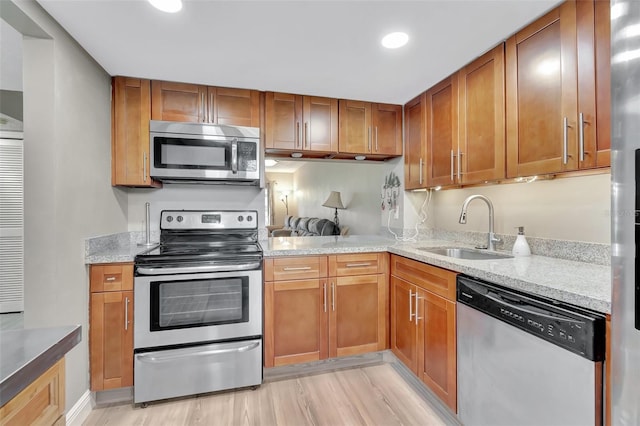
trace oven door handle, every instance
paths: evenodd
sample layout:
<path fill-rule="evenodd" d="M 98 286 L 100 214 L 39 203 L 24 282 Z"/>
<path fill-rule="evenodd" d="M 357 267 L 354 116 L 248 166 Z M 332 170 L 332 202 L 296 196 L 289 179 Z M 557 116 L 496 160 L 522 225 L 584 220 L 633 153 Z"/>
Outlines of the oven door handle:
<path fill-rule="evenodd" d="M 140 354 L 136 355 L 137 359 L 142 362 L 155 363 L 166 362 L 184 358 L 190 358 L 196 356 L 200 357 L 236 353 L 246 352 L 256 348 L 260 345 L 260 342 L 252 342 L 254 343 L 235 348 L 220 349 L 200 350 L 186 350 L 182 353 L 170 355 L 144 354 Z"/>
<path fill-rule="evenodd" d="M 260 267 L 260 262 L 253 262 L 255 263 L 250 263 L 234 265 L 206 265 L 198 266 L 176 267 L 138 267 L 137 272 L 142 275 L 159 275 L 174 274 L 195 273 L 218 272 L 232 272 L 259 269 Z"/>

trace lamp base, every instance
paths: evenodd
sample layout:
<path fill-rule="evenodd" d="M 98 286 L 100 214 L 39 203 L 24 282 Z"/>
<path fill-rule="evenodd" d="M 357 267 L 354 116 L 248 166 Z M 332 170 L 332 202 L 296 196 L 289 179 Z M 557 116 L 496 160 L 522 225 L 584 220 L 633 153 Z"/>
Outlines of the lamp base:
<path fill-rule="evenodd" d="M 338 217 L 337 208 L 335 208 L 334 219 L 335 226 L 334 228 L 333 235 L 340 235 L 339 221 Z"/>

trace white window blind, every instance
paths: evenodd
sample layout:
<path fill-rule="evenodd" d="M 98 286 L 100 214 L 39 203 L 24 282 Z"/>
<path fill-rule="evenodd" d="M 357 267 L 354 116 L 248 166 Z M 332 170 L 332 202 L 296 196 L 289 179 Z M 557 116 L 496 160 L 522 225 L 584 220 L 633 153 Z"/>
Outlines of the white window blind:
<path fill-rule="evenodd" d="M 24 310 L 24 215 L 23 140 L 0 138 L 0 313 L 13 312 L 20 312 Z"/>

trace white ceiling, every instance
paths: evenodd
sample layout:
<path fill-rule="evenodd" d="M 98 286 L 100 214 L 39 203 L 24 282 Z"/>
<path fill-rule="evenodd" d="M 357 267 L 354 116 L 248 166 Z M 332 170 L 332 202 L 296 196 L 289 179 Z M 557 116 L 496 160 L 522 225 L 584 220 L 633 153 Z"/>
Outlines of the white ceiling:
<path fill-rule="evenodd" d="M 393 103 L 404 103 L 456 70 L 561 1 L 550 0 L 319 1 L 315 0 L 259 1 L 184 0 L 183 10 L 176 14 L 167 14 L 156 10 L 145 0 L 37 0 L 110 74 L 224 86 Z M 387 50 L 380 46 L 381 37 L 391 31 L 406 31 L 410 37 L 409 45 L 397 50 Z"/>

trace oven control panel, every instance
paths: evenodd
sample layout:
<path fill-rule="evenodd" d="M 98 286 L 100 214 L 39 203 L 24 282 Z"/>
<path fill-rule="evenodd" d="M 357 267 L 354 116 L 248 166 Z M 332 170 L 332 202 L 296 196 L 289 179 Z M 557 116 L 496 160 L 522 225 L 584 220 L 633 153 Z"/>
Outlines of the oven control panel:
<path fill-rule="evenodd" d="M 208 211 L 182 210 L 166 210 L 161 212 L 161 220 L 160 229 L 185 230 L 210 229 L 257 229 L 258 225 L 258 218 L 257 211 L 229 210 Z"/>

